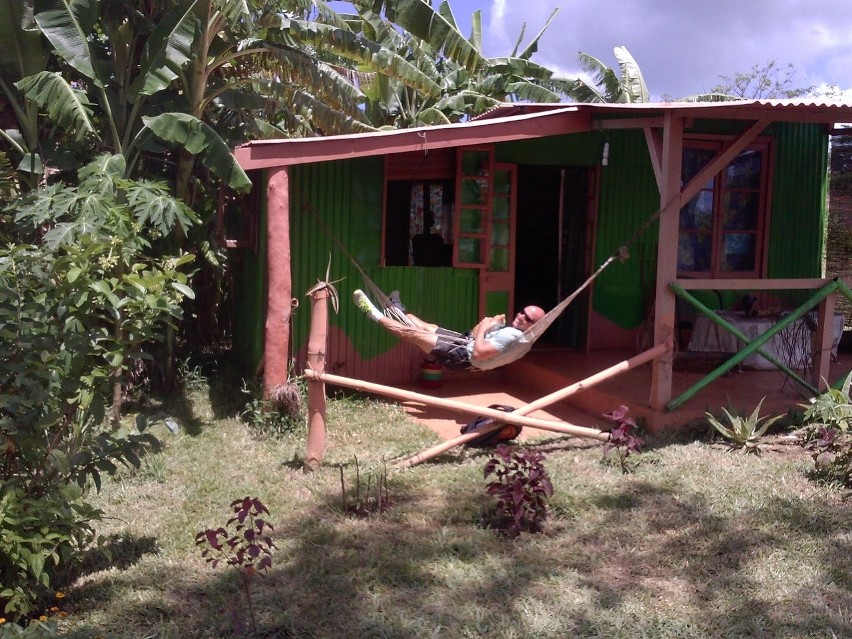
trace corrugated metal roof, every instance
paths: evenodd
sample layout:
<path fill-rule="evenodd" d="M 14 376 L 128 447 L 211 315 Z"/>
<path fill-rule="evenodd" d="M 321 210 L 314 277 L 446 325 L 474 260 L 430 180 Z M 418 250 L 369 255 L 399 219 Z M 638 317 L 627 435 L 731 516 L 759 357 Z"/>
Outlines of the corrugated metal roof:
<path fill-rule="evenodd" d="M 703 113 L 722 113 L 725 117 L 737 119 L 741 113 L 748 113 L 757 110 L 774 112 L 783 117 L 795 114 L 819 114 L 830 113 L 837 117 L 848 118 L 852 112 L 852 104 L 838 101 L 824 100 L 813 98 L 796 98 L 779 100 L 761 99 L 714 102 L 659 102 L 637 103 L 506 103 L 494 106 L 470 121 L 537 113 L 546 113 L 551 111 L 564 109 L 566 105 L 573 105 L 580 111 L 589 110 L 596 113 L 617 113 L 621 115 L 646 115 L 650 112 L 678 111 L 682 114 L 692 111 Z"/>
<path fill-rule="evenodd" d="M 430 127 L 311 138 L 262 140 L 250 142 L 235 149 L 235 156 L 244 169 L 265 168 L 432 149 L 535 138 L 588 131 L 598 127 L 601 121 L 616 119 L 636 119 L 660 117 L 671 111 L 682 117 L 737 120 L 760 120 L 832 124 L 852 122 L 852 104 L 800 98 L 785 100 L 748 100 L 725 102 L 674 102 L 617 104 L 603 103 L 511 104 L 501 105 L 468 122 Z M 637 121 L 633 126 L 641 127 L 642 123 Z"/>

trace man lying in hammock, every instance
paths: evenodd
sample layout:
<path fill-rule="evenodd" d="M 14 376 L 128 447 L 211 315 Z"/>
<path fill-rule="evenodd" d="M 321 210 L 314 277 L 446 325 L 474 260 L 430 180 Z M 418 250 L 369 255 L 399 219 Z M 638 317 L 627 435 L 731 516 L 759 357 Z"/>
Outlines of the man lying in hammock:
<path fill-rule="evenodd" d="M 353 294 L 353 301 L 364 313 L 398 338 L 417 346 L 447 368 L 453 370 L 464 370 L 472 367 L 472 361 L 486 360 L 495 357 L 523 336 L 525 330 L 544 317 L 545 311 L 537 306 L 530 305 L 517 313 L 510 326 L 506 326 L 505 315 L 483 318 L 470 332 L 462 334 L 424 321 L 408 312 L 397 298 L 391 293 L 391 303 L 404 314 L 411 325 L 387 317 L 373 304 L 363 291 L 357 289 Z"/>

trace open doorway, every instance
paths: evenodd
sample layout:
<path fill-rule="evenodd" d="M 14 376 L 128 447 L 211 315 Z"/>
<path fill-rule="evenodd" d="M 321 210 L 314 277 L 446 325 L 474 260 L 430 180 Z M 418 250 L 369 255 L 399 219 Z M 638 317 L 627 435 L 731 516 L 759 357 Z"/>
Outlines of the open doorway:
<path fill-rule="evenodd" d="M 516 309 L 528 304 L 536 304 L 548 311 L 580 285 L 586 276 L 586 215 L 588 199 L 588 169 L 581 167 L 555 167 L 520 165 L 518 169 L 517 228 L 515 289 Z M 539 343 L 571 348 L 582 348 L 585 344 L 588 301 L 586 295 L 582 295 L 569 306 L 540 339 Z"/>

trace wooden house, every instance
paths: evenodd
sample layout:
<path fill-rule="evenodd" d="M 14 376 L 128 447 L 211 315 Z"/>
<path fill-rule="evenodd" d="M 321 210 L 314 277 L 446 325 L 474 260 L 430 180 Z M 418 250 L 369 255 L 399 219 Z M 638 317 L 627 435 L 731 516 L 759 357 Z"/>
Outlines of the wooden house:
<path fill-rule="evenodd" d="M 255 184 L 253 195 L 224 211 L 223 232 L 235 255 L 235 348 L 250 371 L 263 360 L 267 390 L 287 380 L 291 362 L 304 367 L 309 320 L 305 292 L 328 274 L 340 295 L 340 312 L 331 315 L 325 370 L 352 378 L 398 385 L 416 379 L 423 353 L 390 337 L 353 307 L 350 293 L 364 284 L 355 263 L 384 291 L 399 290 L 411 311 L 441 325 L 465 330 L 483 316 L 536 304 L 548 310 L 577 288 L 611 254 L 625 244 L 630 257 L 609 266 L 536 343 L 533 353 L 546 351 L 550 368 L 581 355 L 632 353 L 668 342 L 673 347 L 644 368 L 642 411 L 653 426 L 680 422 L 673 399 L 676 354 L 688 351 L 690 323 L 707 310 L 741 310 L 745 298 L 753 315 L 795 309 L 805 300 L 815 298 L 812 384 L 829 373 L 834 298 L 842 282 L 823 294 L 823 261 L 830 138 L 839 123 L 852 122 L 852 105 L 795 100 L 775 101 L 756 100 L 721 103 L 503 105 L 472 121 L 451 125 L 353 135 L 256 141 L 237 148 L 234 153 Z"/>

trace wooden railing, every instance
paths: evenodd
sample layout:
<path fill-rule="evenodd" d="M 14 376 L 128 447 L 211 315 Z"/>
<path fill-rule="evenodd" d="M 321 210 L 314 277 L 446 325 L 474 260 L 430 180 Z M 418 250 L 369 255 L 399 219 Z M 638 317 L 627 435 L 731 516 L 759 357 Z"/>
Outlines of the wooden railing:
<path fill-rule="evenodd" d="M 852 289 L 840 278 L 828 279 L 784 279 L 678 280 L 668 285 L 674 293 L 719 326 L 735 335 L 746 346 L 665 406 L 667 410 L 674 410 L 702 389 L 735 367 L 752 354 L 758 353 L 815 395 L 825 386 L 829 369 L 835 299 L 838 293 L 852 301 Z M 702 303 L 688 290 L 731 290 L 747 292 L 758 290 L 768 291 L 777 290 L 815 290 L 813 295 L 797 307 L 781 317 L 772 327 L 754 339 L 750 339 L 716 312 Z M 763 346 L 776 335 L 811 311 L 819 304 L 815 345 L 814 369 L 816 373 L 816 386 L 804 379 L 773 355 L 762 350 Z"/>

